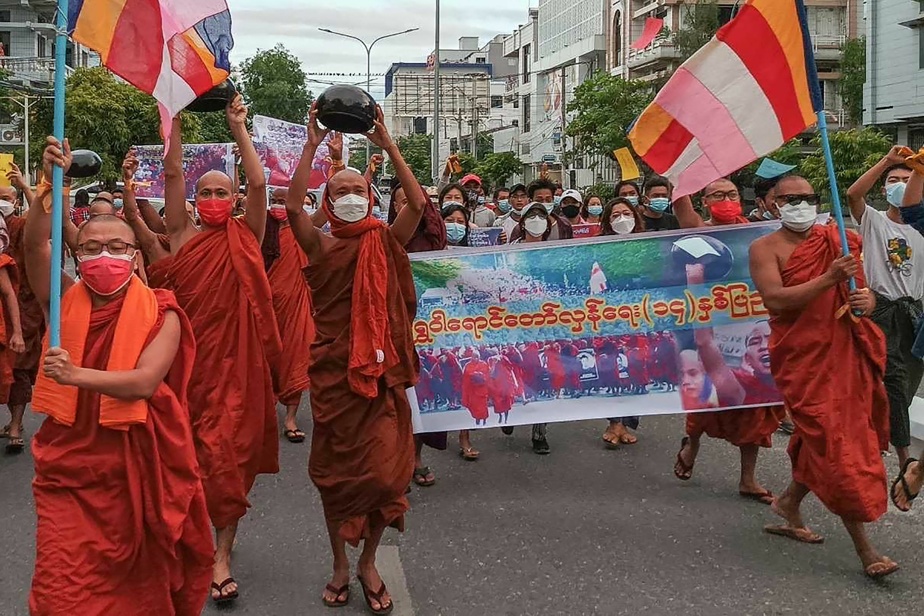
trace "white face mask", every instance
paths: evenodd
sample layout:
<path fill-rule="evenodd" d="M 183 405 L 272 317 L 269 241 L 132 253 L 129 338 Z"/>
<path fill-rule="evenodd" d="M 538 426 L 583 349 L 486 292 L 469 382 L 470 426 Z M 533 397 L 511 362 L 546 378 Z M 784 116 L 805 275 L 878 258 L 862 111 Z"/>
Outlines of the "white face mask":
<path fill-rule="evenodd" d="M 336 218 L 348 223 L 354 223 L 366 218 L 369 213 L 369 202 L 368 198 L 354 194 L 348 194 L 331 203 L 331 208 L 333 213 Z"/>
<path fill-rule="evenodd" d="M 794 205 L 788 204 L 779 207 L 780 216 L 783 226 L 797 233 L 801 233 L 810 230 L 815 223 L 817 218 L 817 206 L 809 204 L 806 200 Z"/>
<path fill-rule="evenodd" d="M 527 219 L 524 225 L 527 232 L 534 237 L 542 237 L 548 229 L 548 222 L 546 219 L 539 216 L 535 216 Z"/>
<path fill-rule="evenodd" d="M 618 235 L 631 234 L 634 230 L 636 225 L 636 221 L 634 217 L 629 215 L 625 215 L 623 216 L 613 217 L 610 222 L 614 232 Z"/>
<path fill-rule="evenodd" d="M 6 200 L 0 200 L 0 213 L 3 217 L 7 217 L 13 214 L 15 208 L 14 204 Z"/>

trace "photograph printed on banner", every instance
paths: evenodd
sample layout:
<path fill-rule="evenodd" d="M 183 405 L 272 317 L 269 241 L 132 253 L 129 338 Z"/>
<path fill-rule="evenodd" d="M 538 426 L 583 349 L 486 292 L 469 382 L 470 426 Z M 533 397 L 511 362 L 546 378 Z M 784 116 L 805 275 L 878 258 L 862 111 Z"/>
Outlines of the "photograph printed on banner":
<path fill-rule="evenodd" d="M 209 171 L 221 171 L 230 177 L 234 176 L 235 158 L 232 143 L 223 144 L 183 144 L 183 166 L 186 183 L 186 198 L 194 201 L 197 179 Z M 164 171 L 164 145 L 159 145 L 132 146 L 139 163 L 134 179 L 136 197 L 144 199 L 164 199 L 166 181 Z"/>
<path fill-rule="evenodd" d="M 748 248 L 753 241 L 777 228 L 771 224 L 618 238 L 599 238 L 566 242 L 456 250 L 451 253 L 411 255 L 419 307 L 413 331 L 421 363 L 421 376 L 415 391 L 415 429 L 419 432 L 602 418 L 733 409 L 781 402 L 769 370 L 767 312 L 749 277 Z"/>

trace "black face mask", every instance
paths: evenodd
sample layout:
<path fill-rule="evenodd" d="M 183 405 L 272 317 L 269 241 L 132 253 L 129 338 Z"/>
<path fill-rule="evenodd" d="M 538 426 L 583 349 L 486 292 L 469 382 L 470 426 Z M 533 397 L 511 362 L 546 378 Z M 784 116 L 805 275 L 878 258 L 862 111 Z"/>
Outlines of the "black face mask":
<path fill-rule="evenodd" d="M 580 213 L 581 207 L 578 205 L 566 205 L 562 207 L 562 211 L 565 216 L 569 218 L 573 218 L 577 217 Z"/>

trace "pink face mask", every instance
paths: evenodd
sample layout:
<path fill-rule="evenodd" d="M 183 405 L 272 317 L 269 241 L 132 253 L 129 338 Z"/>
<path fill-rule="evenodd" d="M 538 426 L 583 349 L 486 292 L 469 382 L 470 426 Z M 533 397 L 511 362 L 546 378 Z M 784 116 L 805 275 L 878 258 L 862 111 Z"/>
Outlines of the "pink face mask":
<path fill-rule="evenodd" d="M 130 282 L 134 269 L 134 258 L 129 255 L 112 255 L 105 250 L 101 254 L 92 256 L 84 256 L 79 259 L 79 271 L 81 279 L 91 291 L 103 297 L 111 296 L 123 289 Z"/>

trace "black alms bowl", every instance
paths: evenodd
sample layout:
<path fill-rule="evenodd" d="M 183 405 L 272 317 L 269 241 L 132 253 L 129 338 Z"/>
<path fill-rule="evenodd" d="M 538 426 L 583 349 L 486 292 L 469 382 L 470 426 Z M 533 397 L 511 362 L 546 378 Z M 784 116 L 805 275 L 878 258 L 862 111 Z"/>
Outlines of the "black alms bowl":
<path fill-rule="evenodd" d="M 237 88 L 231 80 L 227 80 L 220 84 L 199 97 L 187 106 L 186 110 L 198 113 L 206 113 L 224 110 L 237 94 Z"/>
<path fill-rule="evenodd" d="M 373 129 L 377 114 L 376 102 L 370 94 L 358 87 L 350 85 L 335 85 L 324 91 L 317 99 L 318 120 L 325 127 L 332 130 L 348 134 L 368 133 Z"/>
<path fill-rule="evenodd" d="M 76 150 L 72 152 L 73 159 L 69 169 L 66 175 L 71 178 L 76 178 L 80 179 L 93 177 L 99 174 L 102 166 L 102 160 L 98 154 L 90 150 Z"/>

